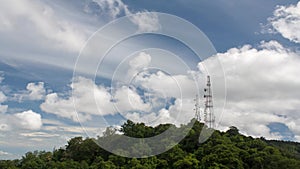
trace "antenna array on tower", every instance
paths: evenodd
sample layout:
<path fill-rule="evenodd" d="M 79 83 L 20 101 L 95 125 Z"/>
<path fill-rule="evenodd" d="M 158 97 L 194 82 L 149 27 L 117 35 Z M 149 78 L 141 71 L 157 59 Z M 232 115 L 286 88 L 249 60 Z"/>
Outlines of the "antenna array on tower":
<path fill-rule="evenodd" d="M 210 128 L 214 128 L 215 120 L 213 109 L 213 105 L 212 94 L 211 85 L 210 76 L 207 76 L 207 81 L 206 88 L 204 88 L 204 92 L 205 92 L 204 96 L 205 100 L 204 115 L 204 120 L 206 125 Z"/>
<path fill-rule="evenodd" d="M 200 122 L 201 121 L 200 112 L 200 107 L 198 94 L 197 93 L 195 100 L 194 98 L 195 104 L 195 109 L 194 107 L 195 115 L 195 119 Z"/>

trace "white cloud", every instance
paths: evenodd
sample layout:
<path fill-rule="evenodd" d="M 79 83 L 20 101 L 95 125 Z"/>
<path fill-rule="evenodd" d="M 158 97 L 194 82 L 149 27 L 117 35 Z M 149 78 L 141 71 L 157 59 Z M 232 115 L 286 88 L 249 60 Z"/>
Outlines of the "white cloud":
<path fill-rule="evenodd" d="M 41 129 L 43 122 L 42 124 L 42 119 L 40 114 L 37 113 L 32 111 L 33 110 L 27 110 L 29 111 L 24 111 L 19 113 L 9 114 L 6 113 L 0 114 L 0 131 L 2 131 L 7 134 L 7 131 L 11 131 L 28 130 L 37 130 Z"/>
<path fill-rule="evenodd" d="M 154 13 L 149 12 L 145 11 L 146 12 L 138 12 L 133 15 L 130 17 L 132 22 L 137 25 L 140 32 L 152 32 L 156 31 L 160 29 L 160 26 L 158 16 Z"/>
<path fill-rule="evenodd" d="M 60 136 L 57 134 L 52 134 L 44 132 L 30 132 L 28 133 L 20 133 L 21 136 L 30 137 L 47 138 L 50 137 L 56 137 Z"/>
<path fill-rule="evenodd" d="M 130 20 L 135 24 L 138 26 L 138 30 L 141 32 L 151 32 L 156 31 L 160 29 L 160 25 L 158 20 L 158 16 L 154 13 L 149 12 L 147 11 L 137 12 L 135 13 L 129 10 L 127 5 L 122 2 L 122 0 L 95 0 L 91 2 L 97 2 L 98 6 L 98 16 L 103 18 L 107 18 L 111 20 L 115 19 L 118 17 L 127 15 L 130 16 Z M 89 13 L 93 11 L 92 7 L 96 8 L 94 7 L 96 6 L 89 6 L 94 3 L 86 3 L 85 10 L 88 14 Z"/>
<path fill-rule="evenodd" d="M 160 124 L 171 123 L 175 123 L 174 119 L 171 117 L 169 111 L 165 109 L 161 109 L 160 111 L 156 113 L 157 112 L 146 113 L 134 112 L 130 112 L 124 115 L 127 119 L 129 119 L 134 122 L 138 123 L 142 122 L 146 124 L 146 125 L 155 126 L 159 125 Z"/>
<path fill-rule="evenodd" d="M 194 72 L 182 72 L 182 74 L 167 74 L 164 69 L 165 68 L 156 67 L 155 66 L 153 70 L 151 64 L 152 56 L 145 52 L 141 52 L 133 58 L 128 62 L 129 66 L 129 69 L 127 73 L 127 79 L 132 79 L 131 83 L 136 87 L 140 87 L 146 91 L 150 92 L 158 97 L 172 97 L 179 98 L 183 97 L 187 98 L 191 98 L 195 96 L 197 92 L 197 86 L 199 82 L 199 78 L 203 77 L 201 73 L 196 79 Z M 168 64 L 172 64 L 171 62 Z"/>
<path fill-rule="evenodd" d="M 293 131 L 296 136 L 300 135 L 299 125 L 299 121 L 300 97 L 300 79 L 298 78 L 300 70 L 300 57 L 299 53 L 286 49 L 279 43 L 274 40 L 269 42 L 262 42 L 261 46 L 257 49 L 247 45 L 240 48 L 233 48 L 224 53 L 220 53 L 204 61 L 206 66 L 212 75 L 217 72 L 216 63 L 220 61 L 224 69 L 227 84 L 227 104 L 222 116 L 221 123 L 219 127 L 233 125 L 237 126 L 244 133 L 255 136 L 264 136 L 268 138 L 278 138 L 279 136 L 270 132 L 267 125 L 272 122 L 280 122 L 285 124 Z M 218 109 L 214 111 L 220 121 L 220 113 L 223 111 Z M 220 82 L 213 80 L 213 87 L 217 89 Z M 221 98 L 215 98 L 217 102 Z"/>
<path fill-rule="evenodd" d="M 128 63 L 129 67 L 127 74 L 127 79 L 133 79 L 130 82 L 131 88 L 139 88 L 143 94 L 147 104 L 143 112 L 131 111 L 135 109 L 125 108 L 122 115 L 131 120 L 137 122 L 143 122 L 149 125 L 154 126 L 163 123 L 172 123 L 178 125 L 189 122 L 194 116 L 193 107 L 194 109 L 194 98 L 198 90 L 196 85 L 198 78 L 195 82 L 193 73 L 189 73 L 177 75 L 172 75 L 166 74 L 163 70 L 151 71 L 151 64 L 152 56 L 145 52 L 140 52 L 137 56 L 133 57 Z M 133 98 L 129 97 L 129 104 L 123 101 L 122 105 L 133 105 L 139 107 L 143 107 L 143 102 L 135 91 L 134 95 L 130 94 L 127 96 L 134 96 Z M 174 105 L 170 105 L 166 110 L 167 103 L 171 97 L 175 100 Z M 120 90 L 123 94 L 127 94 L 128 92 Z M 122 86 L 124 90 L 128 89 L 124 86 Z M 121 99 L 127 98 L 124 95 Z"/>
<path fill-rule="evenodd" d="M 108 88 L 101 85 L 97 85 L 90 79 L 82 77 L 78 77 L 71 86 L 73 90 L 72 96 L 70 93 L 63 97 L 67 98 L 59 97 L 57 93 L 52 93 L 47 95 L 44 103 L 41 104 L 41 109 L 46 112 L 55 114 L 61 117 L 69 118 L 75 121 L 78 121 L 78 118 L 82 121 L 90 120 L 91 116 L 89 115 L 105 115 L 114 114 L 120 111 L 139 110 L 143 110 L 148 109 L 149 106 L 141 100 L 140 96 L 134 90 L 127 87 L 122 86 L 116 90 L 112 97 Z M 114 99 L 115 101 L 111 100 Z"/>
<path fill-rule="evenodd" d="M 164 108 L 161 109 L 157 112 L 144 113 L 138 112 L 129 112 L 125 114 L 124 113 L 125 117 L 135 122 L 142 122 L 148 125 L 152 126 L 156 126 L 160 124 L 164 124 L 169 123 L 177 125 L 175 126 L 179 126 L 182 124 L 187 124 L 194 117 L 194 113 L 193 109 L 195 104 L 193 98 L 189 99 L 183 99 L 185 100 L 177 99 L 174 104 L 175 105 L 171 105 L 168 109 Z"/>
<path fill-rule="evenodd" d="M 143 101 L 140 96 L 134 89 L 130 88 L 127 86 L 123 86 L 118 89 L 117 89 L 115 94 L 114 95 L 114 99 L 116 100 L 115 107 L 117 108 L 118 112 L 125 112 L 135 110 L 149 111 L 151 108 L 149 104 L 143 102 Z"/>
<path fill-rule="evenodd" d="M 189 122 L 191 118 L 193 118 L 194 114 L 193 110 L 194 106 L 194 98 L 197 93 L 197 84 L 199 79 L 194 79 L 194 73 L 187 72 L 182 74 L 172 75 L 166 74 L 163 69 L 161 70 L 152 71 L 151 64 L 152 56 L 145 52 L 140 52 L 137 56 L 133 57 L 128 63 L 129 67 L 127 74 L 127 79 L 133 79 L 130 82 L 131 87 L 139 89 L 144 97 L 146 102 L 151 105 L 146 112 L 126 112 L 123 114 L 125 117 L 137 122 L 143 122 L 149 125 L 157 125 L 160 123 L 173 123 L 177 125 Z M 167 110 L 166 107 L 172 97 L 175 101 L 174 105 L 168 105 L 170 106 Z M 136 104 L 140 103 L 142 101 L 133 101 L 129 98 L 129 102 Z"/>
<path fill-rule="evenodd" d="M 194 98 L 198 90 L 192 74 L 188 73 L 181 75 L 168 75 L 161 71 L 153 72 L 147 70 L 147 68 L 151 62 L 151 56 L 144 52 L 142 52 L 128 62 L 129 69 L 127 74 L 132 78 L 132 76 L 136 76 L 132 85 L 128 86 L 123 84 L 118 85 L 111 89 L 100 85 L 96 85 L 94 81 L 90 79 L 82 77 L 77 77 L 71 85 L 73 92 L 69 92 L 64 94 L 51 93 L 46 96 L 45 102 L 40 105 L 41 109 L 46 112 L 54 114 L 58 116 L 71 119 L 74 121 L 80 120 L 82 122 L 92 120 L 91 115 L 99 115 L 101 116 L 114 114 L 118 112 L 133 119 L 139 118 L 142 120 L 148 119 L 159 118 L 161 123 L 166 123 L 172 120 L 175 124 L 186 123 L 193 117 Z M 170 107 L 167 111 L 165 108 L 172 97 L 175 101 L 175 104 L 170 106 Z M 137 113 L 146 113 L 147 116 L 137 116 Z M 178 118 L 181 111 L 185 116 Z M 144 91 L 144 95 L 140 93 Z M 157 110 L 159 113 L 155 113 Z M 165 117 L 171 117 L 168 119 Z"/>
<path fill-rule="evenodd" d="M 57 93 L 51 93 L 46 96 L 45 102 L 40 105 L 42 106 L 40 106 L 42 110 L 48 113 L 52 113 L 57 115 L 58 116 L 62 117 L 69 118 L 73 119 L 74 121 L 78 121 L 74 106 L 73 105 L 73 101 L 71 98 L 67 99 L 62 99 L 58 97 Z M 88 118 L 90 117 L 85 117 Z"/>
<path fill-rule="evenodd" d="M 162 71 L 158 71 L 158 72 L 150 74 L 146 77 L 145 74 L 138 74 L 140 75 L 136 77 L 136 83 L 146 89 L 153 91 L 154 93 L 164 97 L 173 97 L 177 98 L 186 97 L 190 98 L 195 96 L 197 92 L 197 87 L 196 83 L 199 83 L 193 79 L 192 75 L 188 74 L 184 75 L 185 74 L 179 75 L 168 75 Z"/>
<path fill-rule="evenodd" d="M 130 67 L 127 73 L 127 77 L 129 78 L 133 78 L 134 77 L 139 73 L 145 69 L 150 65 L 151 61 L 151 57 L 148 53 L 142 52 L 139 53 L 139 54 L 129 61 L 129 67 Z"/>
<path fill-rule="evenodd" d="M 46 3 L 39 1 L 31 1 L 25 0 L 21 2 L 14 0 L 9 1 L 7 0 L 2 2 L 0 9 L 0 27 L 0 34 L 30 35 L 31 39 L 30 43 L 32 46 L 27 46 L 32 49 L 33 45 L 38 45 L 42 48 L 59 49 L 59 51 L 78 52 L 83 46 L 88 37 L 92 32 L 98 30 L 90 25 L 86 25 L 85 20 L 81 18 L 76 21 L 74 18 L 70 18 L 69 15 L 65 15 L 65 11 L 50 3 Z M 133 14 L 121 0 L 96 0 L 92 1 L 87 1 L 83 9 L 77 9 L 82 10 L 88 13 L 92 10 L 99 10 L 96 12 L 100 13 L 99 18 L 102 22 L 106 20 L 110 21 L 118 17 Z M 156 18 L 154 15 L 147 13 L 142 13 L 138 12 L 138 15 L 131 20 L 138 25 L 141 29 L 152 30 L 157 23 Z M 90 4 L 95 4 L 96 2 L 98 5 L 96 9 L 95 6 L 89 7 Z M 75 13 L 70 16 L 76 17 L 77 15 L 74 11 L 67 11 Z M 72 8 L 66 7 L 69 10 Z M 93 23 L 96 25 L 100 23 Z M 27 41 L 22 43 L 29 43 Z"/>
<path fill-rule="evenodd" d="M 0 53 L 3 57 L 3 62 L 17 65 L 24 64 L 24 61 L 35 64 L 39 63 L 44 64 L 61 67 L 71 70 L 76 62 L 76 56 L 89 37 L 102 26 L 116 18 L 123 16 L 136 14 L 136 12 L 130 11 L 126 4 L 119 0 L 89 0 L 82 2 L 73 2 L 52 1 L 50 2 L 25 0 L 21 2 L 14 0 L 11 1 L 7 0 L 1 3 L 0 10 Z M 142 30 L 157 30 L 158 21 L 154 14 L 145 11 L 145 13 L 139 11 L 137 16 L 132 17 L 131 21 L 135 24 Z M 109 37 L 124 28 L 121 27 L 106 35 Z M 89 65 L 88 68 L 83 68 L 82 72 L 89 72 Z M 101 48 L 102 42 L 96 46 Z M 84 61 L 88 62 L 87 57 Z"/>
<path fill-rule="evenodd" d="M 148 54 L 144 52 L 140 52 L 139 55 L 138 55 L 129 61 L 129 65 L 132 69 L 136 70 L 137 69 L 142 69 L 147 67 L 151 62 L 151 56 Z"/>
<path fill-rule="evenodd" d="M 29 91 L 29 95 L 28 96 L 30 100 L 39 100 L 43 99 L 46 93 L 46 91 L 44 87 L 44 83 L 42 82 L 38 82 L 37 84 L 33 83 L 28 83 L 27 87 L 25 88 Z"/>
<path fill-rule="evenodd" d="M 46 93 L 46 89 L 44 87 L 44 82 L 40 82 L 36 83 L 32 82 L 33 83 L 28 83 L 26 87 L 26 91 L 20 91 L 14 95 L 13 99 L 18 101 L 21 102 L 25 100 L 43 100 L 45 97 Z"/>
<path fill-rule="evenodd" d="M 36 113 L 31 110 L 30 110 L 15 114 L 14 115 L 18 121 L 18 125 L 20 125 L 20 127 L 24 129 L 35 130 L 39 130 L 42 126 L 42 119 L 40 114 Z"/>
<path fill-rule="evenodd" d="M 87 79 L 80 76 L 71 86 L 73 93 L 69 93 L 66 99 L 59 97 L 57 93 L 52 93 L 47 95 L 44 103 L 41 104 L 41 109 L 46 112 L 55 114 L 61 117 L 69 118 L 77 122 L 79 117 L 81 122 L 90 119 L 90 115 L 101 115 L 112 114 L 113 110 L 112 105 L 110 101 L 112 96 L 108 93 L 106 88 L 102 86 L 97 86 L 91 79 Z M 99 112 L 97 106 L 95 100 L 99 103 Z"/>
<path fill-rule="evenodd" d="M 3 151 L 0 150 L 0 156 L 9 155 L 10 155 L 10 153 Z"/>
<path fill-rule="evenodd" d="M 0 126 L 0 131 L 7 131 L 19 129 L 37 130 L 41 128 L 42 125 L 41 116 L 40 114 L 36 113 L 31 110 L 25 111 L 20 113 L 10 114 L 7 113 L 8 105 L 2 105 L 2 103 L 8 100 L 8 99 L 6 95 L 1 91 L 0 92 L 0 114 Z M 21 94 L 17 94 L 19 98 L 23 98 L 26 97 L 26 99 L 34 100 L 38 100 L 43 98 L 45 94 L 44 83 L 40 82 L 36 84 L 34 83 L 30 83 L 26 86 L 28 91 Z"/>
<path fill-rule="evenodd" d="M 296 43 L 300 43 L 300 3 L 299 1 L 296 5 L 282 6 L 278 6 L 276 10 L 274 12 L 272 17 L 268 18 L 268 19 L 270 26 L 275 30 L 270 29 L 269 31 L 273 32 L 279 32 L 283 37 L 288 39 Z"/>
<path fill-rule="evenodd" d="M 173 123 L 176 124 L 178 126 L 181 124 L 187 124 L 193 118 L 195 114 L 193 110 L 195 105 L 194 96 L 190 98 L 178 99 L 176 100 L 174 105 L 170 106 L 169 110 L 168 111 L 172 119 L 174 119 L 175 122 Z M 166 110 L 161 110 L 164 111 L 166 114 Z M 162 122 L 164 121 L 162 120 L 161 120 Z"/>
<path fill-rule="evenodd" d="M 131 14 L 131 13 L 128 8 L 122 1 L 123 0 L 94 0 L 91 2 L 95 2 L 97 3 L 99 8 L 100 8 L 98 12 L 100 12 L 100 17 L 109 17 L 111 20 L 123 15 L 126 15 Z M 85 11 L 89 12 L 89 10 L 94 10 L 88 7 L 92 3 L 87 3 L 85 7 Z M 104 16 L 107 15 L 109 16 Z"/>
<path fill-rule="evenodd" d="M 1 20 L 2 18 L 1 26 L 3 32 L 14 32 L 25 33 L 25 31 L 29 31 L 27 33 L 35 36 L 41 39 L 44 44 L 48 40 L 52 41 L 52 46 L 59 48 L 63 47 L 72 51 L 78 51 L 82 46 L 86 38 L 83 33 L 78 30 L 75 26 L 66 21 L 61 18 L 59 18 L 50 6 L 45 4 L 38 1 L 28 1 L 26 0 L 21 2 L 13 0 L 14 1 L 4 1 L 1 6 Z M 33 42 L 36 38 L 32 38 Z"/>

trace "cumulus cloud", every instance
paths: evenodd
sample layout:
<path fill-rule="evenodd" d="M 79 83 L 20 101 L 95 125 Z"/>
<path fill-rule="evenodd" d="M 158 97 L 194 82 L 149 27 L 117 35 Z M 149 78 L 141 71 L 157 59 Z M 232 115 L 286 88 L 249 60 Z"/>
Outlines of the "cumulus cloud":
<path fill-rule="evenodd" d="M 145 102 L 150 103 L 151 107 L 148 108 L 146 112 L 133 112 L 135 111 L 125 112 L 123 115 L 127 118 L 134 121 L 139 122 L 143 122 L 149 125 L 153 125 L 154 126 L 160 123 L 173 123 L 177 125 L 189 122 L 194 115 L 193 109 L 194 107 L 194 98 L 198 91 L 197 84 L 199 79 L 194 76 L 195 72 L 182 72 L 182 74 L 171 75 L 164 72 L 163 68 L 160 70 L 159 68 L 151 69 L 151 64 L 152 56 L 145 52 L 141 52 L 134 57 L 128 62 L 129 68 L 127 73 L 128 79 L 133 79 L 130 82 L 130 86 L 136 89 L 139 89 L 139 94 L 143 98 Z M 139 103 L 138 101 L 134 101 L 135 104 Z M 202 74 L 197 77 L 203 77 Z M 174 103 L 169 102 L 173 100 Z"/>
<path fill-rule="evenodd" d="M 139 73 L 145 69 L 150 65 L 151 61 L 151 57 L 148 53 L 142 52 L 139 53 L 139 54 L 129 61 L 129 67 L 130 67 L 127 73 L 127 75 L 130 79 L 131 78 L 135 76 Z"/>
<path fill-rule="evenodd" d="M 61 97 L 56 93 L 52 93 L 47 95 L 44 103 L 41 104 L 41 109 L 46 112 L 55 114 L 61 117 L 69 118 L 77 122 L 79 117 L 81 121 L 84 121 L 90 119 L 90 115 L 98 115 L 96 114 L 102 115 L 111 114 L 113 113 L 113 109 L 112 105 L 110 101 L 111 97 L 110 93 L 107 91 L 108 89 L 102 86 L 98 86 L 90 79 L 82 77 L 78 77 L 71 86 L 73 92 L 68 93 L 65 97 Z M 96 99 L 99 104 L 99 111 L 96 103 Z"/>
<path fill-rule="evenodd" d="M 44 83 L 42 82 L 38 82 L 37 84 L 33 83 L 29 83 L 26 88 L 29 92 L 29 95 L 28 96 L 30 100 L 39 100 L 43 99 L 46 93 L 46 91 L 44 87 Z"/>
<path fill-rule="evenodd" d="M 133 80 L 130 82 L 134 87 L 143 89 L 143 91 L 147 91 L 148 93 L 157 97 L 172 98 L 172 97 L 181 99 L 182 97 L 187 98 L 191 98 L 196 96 L 197 90 L 199 83 L 200 79 L 203 80 L 203 73 L 195 72 L 183 72 L 180 74 L 167 74 L 163 68 L 157 67 L 152 68 L 151 65 L 152 56 L 145 52 L 141 52 L 136 56 L 129 61 L 129 69 L 127 73 L 128 78 Z M 197 74 L 197 76 L 194 75 Z"/>
<path fill-rule="evenodd" d="M 14 115 L 19 122 L 18 125 L 20 125 L 20 127 L 24 129 L 35 130 L 39 130 L 42 126 L 42 119 L 40 114 L 36 113 L 31 110 L 30 110 L 15 114 Z"/>
<path fill-rule="evenodd" d="M 50 93 L 52 94 L 48 94 L 45 99 L 45 102 L 41 104 L 41 110 L 45 111 L 46 112 L 55 114 L 61 117 L 65 117 L 73 119 L 77 121 L 76 118 L 77 120 L 76 114 L 74 110 L 73 101 L 70 99 L 63 99 L 59 98 L 57 93 Z"/>
<path fill-rule="evenodd" d="M 145 11 L 146 12 L 138 12 L 131 16 L 131 21 L 138 26 L 139 31 L 142 32 L 151 32 L 159 30 L 160 28 L 159 20 L 157 14 Z"/>
<path fill-rule="evenodd" d="M 175 105 L 172 105 L 168 108 L 163 108 L 156 112 L 140 113 L 142 112 L 129 112 L 123 115 L 127 118 L 135 122 L 142 122 L 148 125 L 152 126 L 156 126 L 160 124 L 171 123 L 177 125 L 175 126 L 179 126 L 182 124 L 187 124 L 194 116 L 193 107 L 194 109 L 194 104 L 195 104 L 193 99 L 188 99 L 180 100 L 182 99 L 177 99 L 174 104 Z"/>
<path fill-rule="evenodd" d="M 169 97 L 182 98 L 180 97 L 190 98 L 195 96 L 198 90 L 197 89 L 197 80 L 195 80 L 191 74 L 173 75 L 169 75 L 161 71 L 157 71 L 157 72 L 149 74 L 142 73 L 138 75 L 135 79 L 135 82 L 139 85 L 145 89 L 151 90 L 153 92 L 157 95 L 165 97 Z"/>
<path fill-rule="evenodd" d="M 122 86 L 121 88 L 117 89 L 116 94 L 115 92 L 114 98 L 116 102 L 114 103 L 116 108 L 118 112 L 125 112 L 133 110 L 149 111 L 150 109 L 150 105 L 144 102 L 141 97 L 135 90 L 135 89 L 130 88 L 127 86 Z"/>
<path fill-rule="evenodd" d="M 15 130 L 13 131 L 20 130 L 37 130 L 41 129 L 43 123 L 42 122 L 42 118 L 40 114 L 32 111 L 33 110 L 27 110 L 29 111 L 24 111 L 19 113 L 9 114 L 0 114 L 1 119 L 0 120 L 0 131 L 10 131 Z"/>
<path fill-rule="evenodd" d="M 47 95 L 44 103 L 41 104 L 41 109 L 46 112 L 55 114 L 61 117 L 69 118 L 77 122 L 79 117 L 80 121 L 85 121 L 90 119 L 92 115 L 105 115 L 114 114 L 118 112 L 122 112 L 132 110 L 143 110 L 148 109 L 149 106 L 145 103 L 142 100 L 135 90 L 130 88 L 127 86 L 121 86 L 119 89 L 118 87 L 112 95 L 110 89 L 105 87 L 101 85 L 97 85 L 90 79 L 82 77 L 78 77 L 71 86 L 73 92 L 66 95 L 68 96 L 59 97 L 57 93 L 52 93 Z"/>
<path fill-rule="evenodd" d="M 141 52 L 135 57 L 128 61 L 128 70 L 127 74 L 129 79 L 133 78 L 133 81 L 129 84 L 120 83 L 112 88 L 108 88 L 102 85 L 97 85 L 93 80 L 83 77 L 77 77 L 71 85 L 72 93 L 67 93 L 63 94 L 53 93 L 47 95 L 44 103 L 40 105 L 41 109 L 45 112 L 55 114 L 58 116 L 71 119 L 74 121 L 87 121 L 92 119 L 92 116 L 99 116 L 112 115 L 119 113 L 124 116 L 130 118 L 143 120 L 148 119 L 161 119 L 155 123 L 158 124 L 157 122 L 166 123 L 172 121 L 177 124 L 188 122 L 193 116 L 194 98 L 198 90 L 197 86 L 192 74 L 188 73 L 180 75 L 169 75 L 160 70 L 153 72 L 147 69 L 151 62 L 151 56 L 145 52 Z M 179 119 L 180 114 L 185 114 Z"/>
<path fill-rule="evenodd" d="M 210 71 L 214 75 L 215 64 L 219 60 L 223 66 L 227 83 L 227 104 L 222 116 L 218 115 L 220 122 L 219 128 L 230 125 L 234 125 L 241 129 L 242 132 L 255 136 L 265 136 L 268 138 L 278 138 L 279 136 L 271 132 L 267 125 L 272 122 L 280 122 L 286 124 L 298 137 L 300 134 L 298 124 L 299 124 L 300 92 L 300 81 L 298 77 L 300 70 L 300 57 L 299 53 L 293 51 L 285 48 L 278 42 L 274 41 L 262 42 L 259 48 L 254 48 L 250 45 L 246 45 L 240 48 L 233 48 L 224 53 L 220 53 L 204 61 L 206 66 Z M 220 114 L 223 110 L 215 110 L 216 114 Z M 218 81 L 214 81 L 216 87 L 219 83 Z"/>
<path fill-rule="evenodd" d="M 44 82 L 36 82 L 38 83 L 31 82 L 33 83 L 28 83 L 26 87 L 26 91 L 21 91 L 18 93 L 14 94 L 14 99 L 19 101 L 20 102 L 24 101 L 25 100 L 41 100 L 45 98 L 46 93 L 46 89 L 44 87 Z"/>
<path fill-rule="evenodd" d="M 284 6 L 278 6 L 274 12 L 272 17 L 268 18 L 269 23 L 271 27 L 270 29 L 269 27 L 269 32 L 276 32 L 280 33 L 283 37 L 288 39 L 296 43 L 300 43 L 300 2 L 298 2 L 298 3 L 294 5 Z"/>
<path fill-rule="evenodd" d="M 86 3 L 84 9 L 85 12 L 90 13 L 96 14 L 97 16 L 105 19 L 109 19 L 111 20 L 124 15 L 131 14 L 131 13 L 126 4 L 125 4 L 120 0 L 93 0 L 91 1 Z"/>

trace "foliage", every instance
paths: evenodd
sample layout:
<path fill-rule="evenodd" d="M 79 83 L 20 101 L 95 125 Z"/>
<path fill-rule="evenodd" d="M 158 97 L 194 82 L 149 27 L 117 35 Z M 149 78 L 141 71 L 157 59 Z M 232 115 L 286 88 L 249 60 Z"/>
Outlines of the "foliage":
<path fill-rule="evenodd" d="M 114 144 L 119 144 L 120 135 L 116 134 L 116 130 L 110 127 L 104 133 L 103 137 L 98 137 L 97 139 L 77 137 L 70 139 L 65 147 L 57 149 L 52 152 L 38 151 L 26 153 L 20 160 L 0 160 L 0 168 L 3 169 L 99 169 L 149 169 L 156 168 L 161 169 L 176 168 L 180 169 L 207 168 L 258 169 L 262 168 L 267 169 L 285 168 L 294 169 L 299 168 L 300 164 L 300 143 L 270 140 L 270 141 L 263 138 L 254 138 L 241 135 L 236 127 L 232 126 L 229 130 L 225 132 L 215 131 L 211 137 L 205 142 L 199 145 L 198 138 L 201 130 L 205 125 L 194 120 L 190 124 L 194 124 L 186 137 L 177 145 L 166 152 L 156 156 L 138 159 L 134 158 L 126 158 L 109 153 L 96 144 L 98 140 L 112 139 Z M 177 129 L 174 125 L 168 124 L 162 124 L 155 127 L 151 127 L 147 126 L 143 123 L 135 123 L 128 121 L 119 129 L 124 135 L 132 137 L 143 138 L 154 136 L 160 134 L 168 129 L 172 130 L 171 134 L 175 134 L 186 129 L 186 124 Z M 145 142 L 138 142 L 132 148 L 136 154 L 146 151 L 151 151 L 151 147 Z M 127 152 L 120 150 L 125 156 Z M 163 142 L 169 140 L 160 140 Z"/>

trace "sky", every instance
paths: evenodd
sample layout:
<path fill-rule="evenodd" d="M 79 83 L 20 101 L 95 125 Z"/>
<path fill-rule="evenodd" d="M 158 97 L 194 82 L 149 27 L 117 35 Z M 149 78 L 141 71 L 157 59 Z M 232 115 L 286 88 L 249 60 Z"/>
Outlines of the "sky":
<path fill-rule="evenodd" d="M 262 137 L 279 140 L 300 141 L 300 81 L 299 77 L 300 67 L 300 2 L 295 0 L 277 1 L 247 0 L 243 1 L 233 0 L 198 1 L 192 0 L 156 1 L 141 0 L 137 1 L 121 0 L 40 0 L 34 1 L 2 0 L 0 7 L 0 159 L 20 158 L 26 152 L 36 150 L 51 150 L 64 146 L 69 139 L 75 136 L 94 137 L 101 134 L 107 126 L 119 126 L 128 119 L 154 126 L 163 123 L 172 123 L 178 125 L 188 123 L 194 116 L 194 100 L 197 93 L 202 96 L 207 74 L 211 76 L 212 80 L 214 111 L 216 118 L 216 129 L 225 131 L 231 126 L 236 126 L 242 134 L 254 137 Z M 200 108 L 203 116 L 203 100 L 200 96 Z"/>

